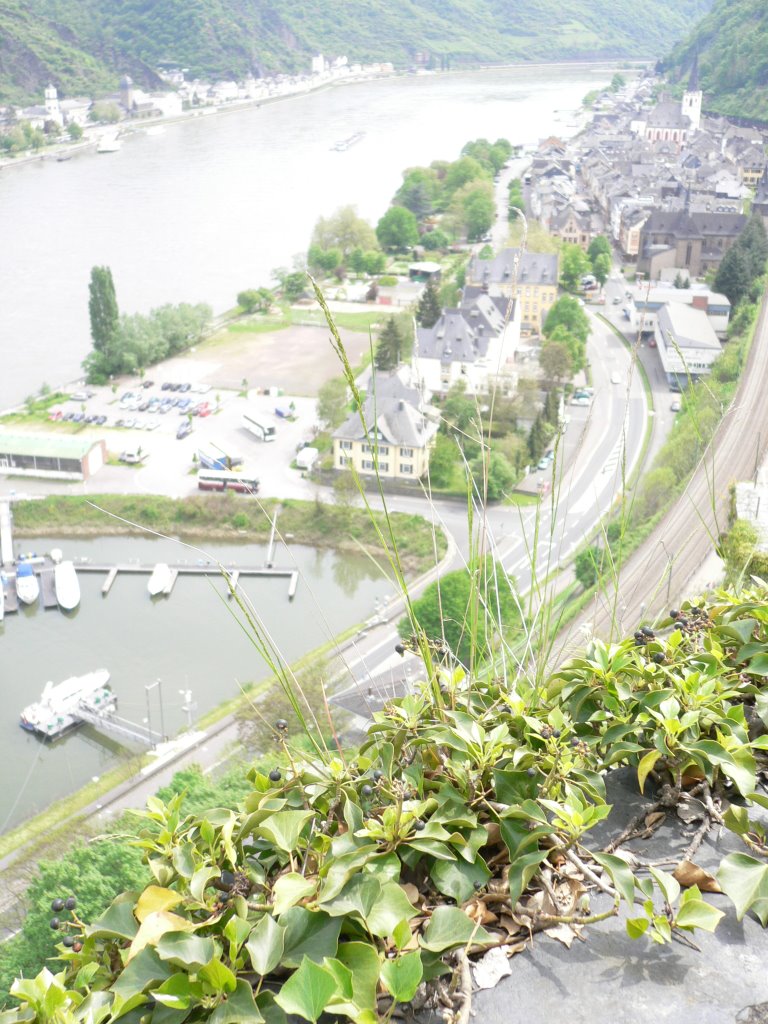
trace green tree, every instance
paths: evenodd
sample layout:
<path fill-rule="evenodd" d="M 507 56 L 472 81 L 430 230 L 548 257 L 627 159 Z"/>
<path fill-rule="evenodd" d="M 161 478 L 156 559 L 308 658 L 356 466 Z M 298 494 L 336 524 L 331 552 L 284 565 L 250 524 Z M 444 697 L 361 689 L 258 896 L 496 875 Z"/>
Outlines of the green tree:
<path fill-rule="evenodd" d="M 432 231 L 428 232 L 421 236 L 420 243 L 427 251 L 443 250 L 447 248 L 449 244 L 449 240 L 447 236 L 443 231 L 437 229 Z"/>
<path fill-rule="evenodd" d="M 437 284 L 434 278 L 430 277 L 427 282 L 416 307 L 415 318 L 419 325 L 426 328 L 431 328 L 439 320 L 442 313 Z"/>
<path fill-rule="evenodd" d="M 473 476 L 477 487 L 481 489 L 485 488 L 486 497 L 490 501 L 500 501 L 508 495 L 515 482 L 515 472 L 505 455 L 500 451 L 492 449 L 486 457 L 479 455 L 472 463 Z"/>
<path fill-rule="evenodd" d="M 595 258 L 592 263 L 592 271 L 594 276 L 602 288 L 610 275 L 612 267 L 611 255 L 600 253 Z"/>
<path fill-rule="evenodd" d="M 539 413 L 534 420 L 528 436 L 528 451 L 532 462 L 537 462 L 543 455 L 546 450 L 552 435 L 552 432 L 541 413 Z"/>
<path fill-rule="evenodd" d="M 612 253 L 610 243 L 606 236 L 602 235 L 597 235 L 590 243 L 587 251 L 587 255 L 590 261 L 593 265 L 597 257 L 604 254 L 610 258 Z"/>
<path fill-rule="evenodd" d="M 356 208 L 351 204 L 338 209 L 330 216 L 326 218 L 321 217 L 316 223 L 310 243 L 322 250 L 339 249 L 345 259 L 352 251 L 359 248 L 364 251 L 374 250 L 378 247 L 375 232 L 369 223 L 357 215 Z"/>
<path fill-rule="evenodd" d="M 562 287 L 568 291 L 574 292 L 580 287 L 581 278 L 591 270 L 591 264 L 586 254 L 578 245 L 565 243 L 562 248 L 560 263 L 561 281 Z"/>
<path fill-rule="evenodd" d="M 81 126 L 74 121 L 67 126 L 67 132 L 71 140 L 74 142 L 81 140 L 83 136 L 83 130 Z"/>
<path fill-rule="evenodd" d="M 91 271 L 89 287 L 89 311 L 91 335 L 94 349 L 106 354 L 114 340 L 119 321 L 119 312 L 113 278 L 110 268 L 106 266 L 94 266 Z"/>
<path fill-rule="evenodd" d="M 625 86 L 626 80 L 623 75 L 617 72 L 613 76 L 609 87 L 611 92 L 615 93 Z"/>
<path fill-rule="evenodd" d="M 410 168 L 403 172 L 403 182 L 394 197 L 392 205 L 406 208 L 421 222 L 433 212 L 440 188 L 437 176 L 433 169 L 420 167 Z"/>
<path fill-rule="evenodd" d="M 413 617 L 419 628 L 431 640 L 444 640 L 457 659 L 466 666 L 487 660 L 496 644 L 498 634 L 503 631 L 506 639 L 510 640 L 512 629 L 520 621 L 512 589 L 513 583 L 499 563 L 488 557 L 470 564 L 468 569 L 449 573 L 427 587 L 422 596 L 412 603 Z M 413 626 L 409 617 L 404 617 L 398 624 L 399 635 L 405 639 L 411 635 Z"/>
<path fill-rule="evenodd" d="M 376 227 L 376 235 L 380 245 L 385 249 L 406 250 L 413 247 L 417 242 L 419 237 L 417 220 L 414 214 L 404 207 L 394 206 L 389 208 L 379 221 Z"/>
<path fill-rule="evenodd" d="M 274 297 L 272 292 L 269 288 L 261 287 L 257 289 L 245 290 L 237 294 L 237 302 L 239 307 L 246 313 L 261 312 L 268 312 Z"/>
<path fill-rule="evenodd" d="M 750 285 L 750 262 L 748 256 L 735 244 L 727 251 L 720 264 L 714 282 L 715 291 L 726 295 L 730 302 L 735 306 L 748 294 Z"/>
<path fill-rule="evenodd" d="M 555 329 L 559 326 L 565 327 L 568 332 L 586 344 L 590 332 L 589 319 L 578 299 L 570 296 L 562 296 L 551 306 L 544 323 L 544 333 L 546 337 L 551 338 Z"/>
<path fill-rule="evenodd" d="M 94 122 L 117 123 L 120 119 L 120 110 L 116 103 L 105 101 L 98 101 L 92 105 L 89 114 L 89 119 Z"/>
<path fill-rule="evenodd" d="M 239 739 L 249 753 L 263 754 L 275 749 L 285 739 L 294 744 L 298 735 L 303 736 L 304 726 L 295 710 L 297 703 L 305 723 L 314 734 L 326 736 L 331 732 L 326 701 L 326 690 L 332 678 L 329 663 L 322 658 L 314 661 L 289 680 L 293 698 L 292 700 L 282 683 L 275 682 L 261 700 L 242 704 L 236 715 Z M 287 723 L 286 730 L 278 730 L 274 724 L 280 719 Z"/>
<path fill-rule="evenodd" d="M 365 273 L 370 276 L 374 276 L 383 273 L 386 268 L 386 257 L 384 253 L 378 250 L 370 250 L 364 253 L 363 261 Z"/>
<path fill-rule="evenodd" d="M 282 289 L 284 298 L 289 302 L 294 302 L 304 295 L 308 285 L 306 273 L 299 271 L 295 271 L 285 275 L 281 282 Z"/>
<path fill-rule="evenodd" d="M 558 425 L 560 414 L 560 394 L 558 389 L 553 387 L 547 391 L 543 413 L 546 421 L 556 427 Z"/>
<path fill-rule="evenodd" d="M 443 192 L 449 197 L 470 182 L 480 179 L 487 180 L 490 176 L 488 170 L 472 157 L 462 157 L 448 166 L 443 183 Z"/>
<path fill-rule="evenodd" d="M 549 389 L 554 385 L 565 383 L 573 378 L 573 360 L 568 346 L 556 341 L 547 340 L 541 347 L 539 362 L 545 384 Z"/>
<path fill-rule="evenodd" d="M 374 364 L 378 370 L 386 371 L 394 369 L 400 364 L 403 345 L 403 338 L 394 316 L 389 316 L 376 342 L 374 358 Z"/>
<path fill-rule="evenodd" d="M 446 487 L 450 485 L 454 477 L 456 468 L 461 458 L 460 451 L 454 440 L 444 434 L 438 434 L 435 439 L 435 443 L 430 455 L 429 466 L 429 477 L 431 484 L 437 487 Z"/>
<path fill-rule="evenodd" d="M 599 546 L 593 545 L 579 552 L 576 556 L 574 562 L 574 572 L 577 580 L 585 590 L 595 585 L 602 571 L 604 552 Z"/>
<path fill-rule="evenodd" d="M 341 425 L 347 417 L 349 401 L 347 386 L 343 378 L 333 378 L 324 383 L 318 390 L 317 417 L 332 430 Z"/>

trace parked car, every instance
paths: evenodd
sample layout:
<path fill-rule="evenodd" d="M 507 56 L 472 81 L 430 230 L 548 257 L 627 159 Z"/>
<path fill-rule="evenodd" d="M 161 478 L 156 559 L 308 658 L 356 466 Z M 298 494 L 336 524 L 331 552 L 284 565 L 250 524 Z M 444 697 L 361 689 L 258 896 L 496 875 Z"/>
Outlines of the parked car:
<path fill-rule="evenodd" d="M 191 390 L 191 384 L 187 383 L 182 383 L 180 386 L 180 391 L 183 392 L 187 392 Z"/>
<path fill-rule="evenodd" d="M 199 410 L 198 415 L 201 417 L 206 417 L 210 415 L 212 411 L 208 403 L 203 403 Z"/>
<path fill-rule="evenodd" d="M 575 396 L 571 398 L 571 405 L 588 406 L 591 404 L 591 398 L 586 395 L 581 395 L 579 396 Z"/>
<path fill-rule="evenodd" d="M 537 470 L 545 470 L 549 468 L 549 462 L 546 457 L 541 457 L 537 464 Z"/>
<path fill-rule="evenodd" d="M 164 391 L 170 390 L 171 386 L 172 385 L 168 382 L 163 382 L 161 385 L 161 390 Z"/>
<path fill-rule="evenodd" d="M 612 384 L 617 385 L 622 384 L 622 379 L 621 375 L 618 371 L 614 371 L 611 375 L 610 380 Z"/>
<path fill-rule="evenodd" d="M 159 425 L 159 421 L 152 419 L 148 419 L 144 424 L 144 429 L 148 431 L 155 430 Z"/>
<path fill-rule="evenodd" d="M 77 412 L 72 416 L 72 421 L 79 423 L 84 421 L 85 417 L 82 412 Z"/>
<path fill-rule="evenodd" d="M 176 439 L 182 439 L 188 436 L 192 432 L 193 428 L 192 423 L 186 419 L 180 423 L 176 433 Z"/>
<path fill-rule="evenodd" d="M 63 414 L 61 409 L 50 411 L 49 415 L 49 419 L 53 421 L 61 420 Z"/>
<path fill-rule="evenodd" d="M 147 389 L 155 385 L 153 380 L 145 380 L 143 381 L 142 382 L 142 388 Z"/>
<path fill-rule="evenodd" d="M 670 409 L 673 412 L 679 412 L 681 409 L 681 401 L 678 399 L 676 399 L 671 402 Z"/>
<path fill-rule="evenodd" d="M 97 416 L 96 420 L 96 424 L 101 426 L 107 423 L 107 416 L 102 414 L 102 415 Z"/>

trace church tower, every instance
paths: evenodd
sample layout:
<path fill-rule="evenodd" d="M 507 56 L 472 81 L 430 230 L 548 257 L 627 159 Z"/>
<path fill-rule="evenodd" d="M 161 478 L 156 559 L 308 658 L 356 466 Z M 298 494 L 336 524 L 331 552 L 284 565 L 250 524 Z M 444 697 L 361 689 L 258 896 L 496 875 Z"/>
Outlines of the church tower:
<path fill-rule="evenodd" d="M 699 87 L 698 78 L 698 54 L 695 55 L 688 86 L 682 98 L 681 111 L 683 115 L 688 117 L 690 121 L 690 133 L 692 134 L 699 129 L 701 120 L 701 111 L 703 94 Z"/>
<path fill-rule="evenodd" d="M 60 107 L 56 88 L 50 83 L 45 90 L 44 95 L 44 104 L 46 112 L 46 119 L 59 125 L 63 125 L 63 119 Z"/>

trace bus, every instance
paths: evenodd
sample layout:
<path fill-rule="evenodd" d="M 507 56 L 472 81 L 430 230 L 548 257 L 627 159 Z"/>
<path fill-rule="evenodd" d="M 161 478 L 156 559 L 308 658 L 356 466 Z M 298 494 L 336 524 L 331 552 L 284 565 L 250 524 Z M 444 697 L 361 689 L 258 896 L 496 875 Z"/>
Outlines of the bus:
<path fill-rule="evenodd" d="M 268 442 L 274 441 L 276 436 L 276 430 L 275 426 L 264 423 L 262 419 L 258 418 L 252 413 L 247 412 L 243 414 L 242 426 L 261 441 Z"/>
<path fill-rule="evenodd" d="M 227 490 L 254 495 L 258 492 L 259 479 L 246 472 L 238 472 L 225 470 L 203 469 L 198 472 L 197 478 L 199 490 L 215 491 L 222 492 Z"/>
<path fill-rule="evenodd" d="M 197 456 L 201 468 L 215 470 L 236 470 L 242 466 L 243 462 L 243 457 L 227 453 L 223 448 L 214 443 L 209 443 L 204 447 L 200 447 L 197 452 Z"/>

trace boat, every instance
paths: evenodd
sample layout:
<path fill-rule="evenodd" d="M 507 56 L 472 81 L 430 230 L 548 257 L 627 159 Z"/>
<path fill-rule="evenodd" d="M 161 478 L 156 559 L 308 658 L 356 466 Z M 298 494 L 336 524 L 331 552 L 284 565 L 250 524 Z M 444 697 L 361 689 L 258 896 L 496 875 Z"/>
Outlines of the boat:
<path fill-rule="evenodd" d="M 148 582 L 148 591 L 151 596 L 156 596 L 164 592 L 171 582 L 171 571 L 167 563 L 157 563 L 155 566 Z"/>
<path fill-rule="evenodd" d="M 102 154 L 115 152 L 119 151 L 122 145 L 116 132 L 103 135 L 100 139 L 97 145 L 96 152 Z"/>
<path fill-rule="evenodd" d="M 79 724 L 86 715 L 104 717 L 113 713 L 116 708 L 116 696 L 108 686 L 110 674 L 105 668 L 80 676 L 74 676 L 58 684 L 47 682 L 39 700 L 23 709 L 20 716 L 20 726 L 26 730 L 50 738 L 55 738 Z"/>
<path fill-rule="evenodd" d="M 19 600 L 25 604 L 31 605 L 38 600 L 40 588 L 39 587 L 39 582 L 34 572 L 32 565 L 26 562 L 22 562 L 17 565 L 16 576 L 16 589 Z"/>
<path fill-rule="evenodd" d="M 355 133 L 351 136 L 335 143 L 331 148 L 334 151 L 345 151 L 363 139 L 366 133 L 361 131 Z"/>
<path fill-rule="evenodd" d="M 56 597 L 59 606 L 62 610 L 71 611 L 80 604 L 80 588 L 73 562 L 70 560 L 58 561 L 54 568 L 54 581 Z"/>

